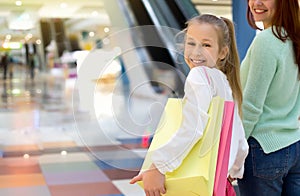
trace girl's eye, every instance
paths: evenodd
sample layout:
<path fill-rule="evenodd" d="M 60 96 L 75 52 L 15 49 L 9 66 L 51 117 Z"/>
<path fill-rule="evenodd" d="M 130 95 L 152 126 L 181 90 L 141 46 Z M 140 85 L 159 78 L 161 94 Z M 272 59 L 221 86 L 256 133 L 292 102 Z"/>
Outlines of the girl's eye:
<path fill-rule="evenodd" d="M 202 47 L 211 47 L 211 45 L 209 44 L 204 43 L 203 45 L 202 43 Z"/>
<path fill-rule="evenodd" d="M 187 42 L 187 45 L 193 46 L 197 45 L 193 42 Z"/>

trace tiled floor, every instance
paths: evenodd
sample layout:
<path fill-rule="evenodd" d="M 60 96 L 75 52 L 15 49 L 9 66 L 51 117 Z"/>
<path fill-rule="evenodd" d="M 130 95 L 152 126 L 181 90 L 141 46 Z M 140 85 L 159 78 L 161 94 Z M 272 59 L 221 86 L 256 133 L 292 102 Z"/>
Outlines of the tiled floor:
<path fill-rule="evenodd" d="M 129 185 L 129 179 L 137 174 L 142 164 L 147 147 L 147 142 L 141 138 L 142 134 L 132 128 L 132 132 L 122 131 L 122 125 L 115 124 L 114 120 L 122 115 L 112 117 L 100 111 L 105 106 L 98 103 L 99 114 L 98 118 L 91 118 L 88 112 L 82 109 L 79 102 L 72 98 L 76 79 L 65 79 L 45 74 L 37 74 L 33 82 L 27 75 L 22 67 L 14 69 L 14 79 L 0 80 L 0 92 L 1 96 L 0 107 L 0 156 L 0 195 L 7 196 L 17 196 L 21 195 L 32 196 L 45 196 L 49 195 L 58 196 L 78 196 L 92 196 L 96 195 L 117 196 L 125 195 L 132 196 L 144 196 L 143 190 L 137 185 Z M 145 120 L 148 114 L 142 105 L 149 102 L 149 98 L 142 97 L 132 98 L 138 105 L 131 103 L 132 110 L 138 119 Z M 117 108 L 125 107 L 118 101 L 109 106 Z M 100 94 L 98 100 L 105 100 L 105 94 Z"/>

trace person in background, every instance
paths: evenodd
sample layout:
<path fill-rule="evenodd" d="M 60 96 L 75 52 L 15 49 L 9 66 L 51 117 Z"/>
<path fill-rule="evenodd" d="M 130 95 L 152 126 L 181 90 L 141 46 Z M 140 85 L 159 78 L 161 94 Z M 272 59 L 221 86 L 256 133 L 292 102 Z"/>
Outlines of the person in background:
<path fill-rule="evenodd" d="M 1 63 L 3 67 L 3 79 L 6 80 L 7 76 L 7 72 L 9 69 L 10 58 L 7 51 L 6 53 L 5 51 L 4 55 L 2 55 L 1 59 Z M 12 77 L 12 72 L 10 72 L 10 76 Z"/>
<path fill-rule="evenodd" d="M 208 111 L 212 97 L 219 96 L 227 100 L 234 101 L 236 106 L 233 127 L 232 139 L 229 164 L 229 174 L 230 178 L 242 178 L 244 161 L 247 155 L 248 147 L 240 117 L 240 110 L 242 102 L 242 94 L 239 75 L 239 59 L 236 44 L 233 24 L 230 20 L 210 15 L 201 15 L 188 20 L 187 27 L 184 31 L 185 35 L 184 46 L 184 56 L 186 63 L 190 66 L 190 71 L 186 79 L 183 111 L 183 120 L 181 126 L 169 141 L 163 146 L 153 152 L 152 159 L 153 163 L 150 170 L 142 171 L 135 177 L 131 181 L 132 184 L 138 181 L 143 181 L 144 186 L 144 190 L 147 196 L 158 196 L 167 192 L 164 185 L 165 181 L 165 173 L 170 172 L 179 167 L 185 157 L 196 143 L 202 136 L 208 120 Z"/>
<path fill-rule="evenodd" d="M 253 195 L 262 196 L 266 195 L 271 196 L 293 196 L 300 195 L 300 128 L 299 124 L 300 106 L 300 27 L 299 0 L 248 0 L 248 6 L 247 15 L 249 24 L 254 28 L 259 29 L 256 22 L 262 22 L 263 26 L 263 30 L 257 34 L 249 48 L 245 57 L 241 64 L 241 81 L 243 92 L 243 101 L 242 108 L 245 133 L 250 148 L 248 156 L 245 163 L 245 171 L 243 179 L 237 180 L 241 196 Z"/>

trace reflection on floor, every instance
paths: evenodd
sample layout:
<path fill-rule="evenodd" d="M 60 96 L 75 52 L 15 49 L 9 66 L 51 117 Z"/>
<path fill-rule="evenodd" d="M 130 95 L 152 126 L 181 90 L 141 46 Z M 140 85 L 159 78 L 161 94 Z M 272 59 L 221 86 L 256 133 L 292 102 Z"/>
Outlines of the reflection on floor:
<path fill-rule="evenodd" d="M 79 196 L 96 195 L 119 196 L 123 195 L 136 196 L 145 195 L 138 185 L 129 185 L 129 179 L 138 173 L 143 161 L 147 147 L 141 137 L 135 137 L 126 133 L 118 134 L 112 125 L 105 125 L 111 127 L 110 132 L 102 133 L 99 128 L 99 122 L 89 118 L 87 111 L 81 111 L 72 98 L 72 89 L 76 80 L 71 78 L 66 80 L 62 78 L 39 74 L 33 81 L 21 72 L 14 74 L 14 79 L 0 80 L 0 92 L 1 96 L 0 109 L 0 190 L 0 195 L 19 196 L 19 195 L 42 196 L 52 195 L 54 196 L 65 195 Z M 76 118 L 74 121 L 74 111 L 76 111 Z"/>

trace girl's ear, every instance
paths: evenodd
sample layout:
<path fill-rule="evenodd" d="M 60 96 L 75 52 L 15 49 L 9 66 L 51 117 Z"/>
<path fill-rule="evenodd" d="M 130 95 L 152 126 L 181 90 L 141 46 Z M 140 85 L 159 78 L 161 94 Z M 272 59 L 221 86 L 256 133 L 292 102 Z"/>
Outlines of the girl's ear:
<path fill-rule="evenodd" d="M 224 60 L 227 55 L 229 51 L 229 48 L 226 46 L 222 48 L 219 54 L 219 58 L 220 60 Z"/>

